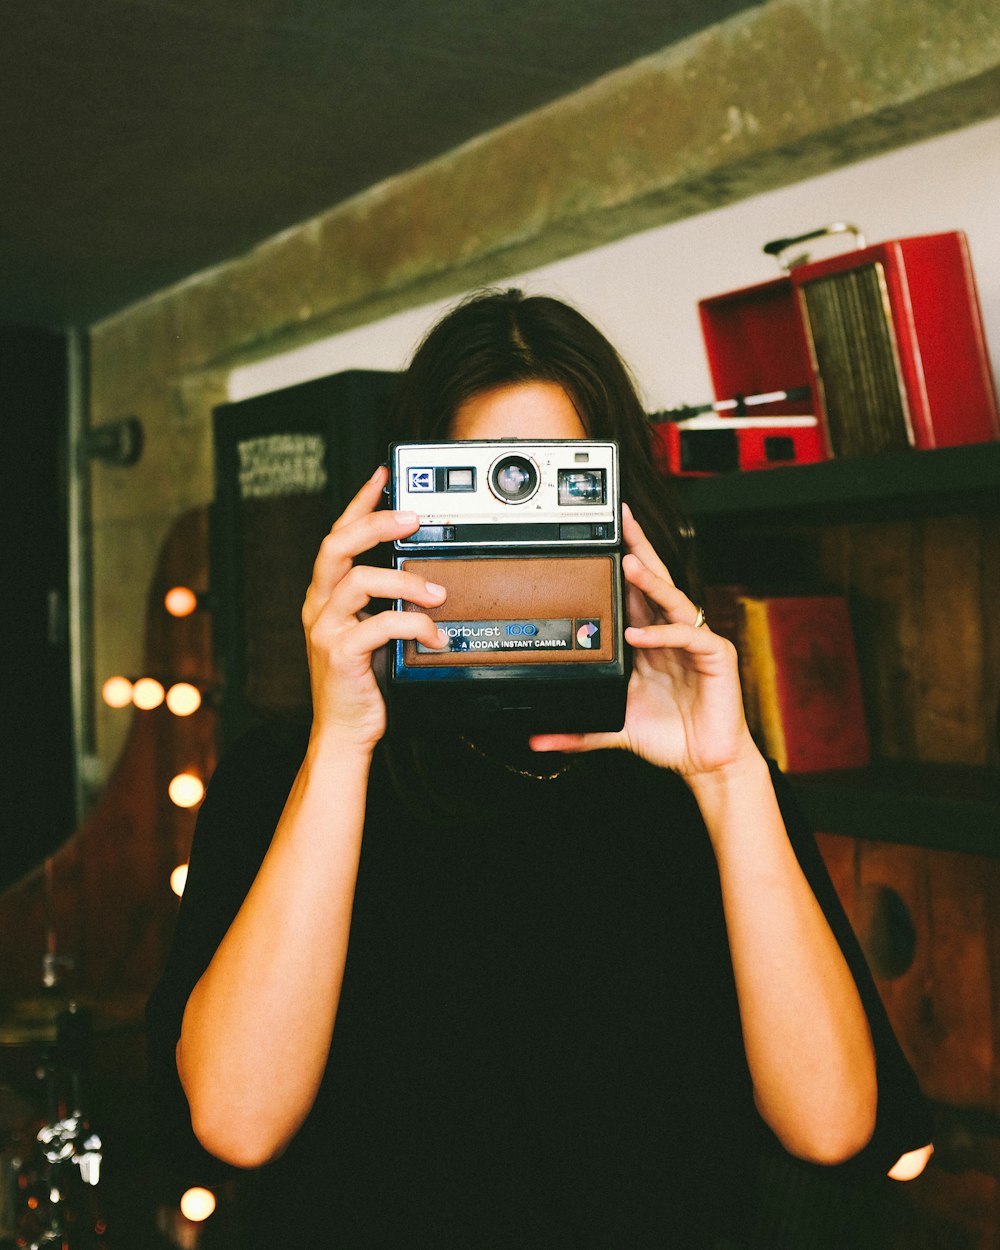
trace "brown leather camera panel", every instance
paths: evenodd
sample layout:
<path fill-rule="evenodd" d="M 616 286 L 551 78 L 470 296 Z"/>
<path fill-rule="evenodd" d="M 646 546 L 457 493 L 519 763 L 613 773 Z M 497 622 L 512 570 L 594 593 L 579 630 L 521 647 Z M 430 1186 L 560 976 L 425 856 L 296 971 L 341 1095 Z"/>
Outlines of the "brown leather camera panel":
<path fill-rule="evenodd" d="M 399 563 L 408 571 L 444 586 L 449 593 L 443 605 L 428 614 L 438 621 L 499 621 L 600 619 L 600 647 L 557 649 L 420 653 L 413 642 L 404 643 L 404 657 L 407 667 L 457 666 L 501 666 L 530 664 L 607 663 L 614 660 L 619 605 L 617 557 L 608 554 L 575 556 L 463 557 L 411 557 Z M 408 610 L 423 610 L 407 604 Z"/>

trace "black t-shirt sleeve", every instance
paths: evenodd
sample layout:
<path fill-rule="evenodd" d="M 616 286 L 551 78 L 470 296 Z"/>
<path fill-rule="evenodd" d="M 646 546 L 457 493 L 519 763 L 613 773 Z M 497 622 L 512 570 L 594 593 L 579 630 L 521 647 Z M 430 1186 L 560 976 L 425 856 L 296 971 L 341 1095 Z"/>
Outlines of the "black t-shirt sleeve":
<path fill-rule="evenodd" d="M 176 1069 L 175 1052 L 187 1000 L 239 910 L 266 853 L 300 761 L 304 742 L 297 733 L 268 727 L 252 732 L 223 757 L 211 780 L 197 820 L 184 895 L 180 905 L 171 949 L 161 978 L 147 1005 L 148 1080 L 153 1118 L 153 1137 L 164 1163 L 173 1170 L 206 1181 L 222 1174 L 225 1168 L 202 1148 L 192 1132 L 188 1107 Z"/>
<path fill-rule="evenodd" d="M 787 780 L 772 765 L 772 774 L 789 837 L 796 855 L 852 971 L 867 1015 L 876 1057 L 878 1096 L 876 1127 L 868 1146 L 841 1168 L 868 1174 L 885 1174 L 904 1153 L 920 1148 L 931 1141 L 932 1129 L 929 1111 L 920 1091 L 916 1077 L 898 1042 L 856 936 L 847 917 L 815 840 L 802 815 Z"/>

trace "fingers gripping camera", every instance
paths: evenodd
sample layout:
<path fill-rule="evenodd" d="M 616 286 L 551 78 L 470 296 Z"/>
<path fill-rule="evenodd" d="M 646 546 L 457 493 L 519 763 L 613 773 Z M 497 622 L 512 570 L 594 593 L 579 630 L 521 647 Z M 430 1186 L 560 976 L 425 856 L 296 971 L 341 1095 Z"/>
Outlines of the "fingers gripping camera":
<path fill-rule="evenodd" d="M 410 640 L 395 643 L 389 677 L 389 711 L 393 727 L 409 731 L 443 727 L 463 729 L 486 723 L 530 732 L 618 730 L 624 721 L 629 659 L 624 640 L 624 588 L 621 570 L 621 514 L 617 444 L 598 440 L 536 441 L 506 440 L 395 444 L 390 450 L 391 507 L 418 512 L 421 524 L 415 533 L 394 545 L 393 565 L 445 586 L 448 598 L 432 616 L 450 639 L 446 650 L 434 651 Z"/>

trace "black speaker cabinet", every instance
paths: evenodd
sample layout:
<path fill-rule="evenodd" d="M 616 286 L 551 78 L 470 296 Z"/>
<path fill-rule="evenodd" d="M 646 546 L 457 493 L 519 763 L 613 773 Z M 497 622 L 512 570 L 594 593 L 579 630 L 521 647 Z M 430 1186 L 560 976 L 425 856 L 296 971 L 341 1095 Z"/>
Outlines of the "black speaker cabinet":
<path fill-rule="evenodd" d="M 386 413 L 397 374 L 356 369 L 216 408 L 214 418 L 216 494 L 212 514 L 212 599 L 216 661 L 221 675 L 220 730 L 224 745 L 260 717 L 308 718 L 309 691 L 300 613 L 318 546 L 338 514 L 387 454 Z"/>

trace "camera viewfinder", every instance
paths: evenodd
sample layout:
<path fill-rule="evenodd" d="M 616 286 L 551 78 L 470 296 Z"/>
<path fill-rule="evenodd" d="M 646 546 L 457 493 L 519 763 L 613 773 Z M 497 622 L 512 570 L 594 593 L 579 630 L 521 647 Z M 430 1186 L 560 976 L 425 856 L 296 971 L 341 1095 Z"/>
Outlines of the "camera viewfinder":
<path fill-rule="evenodd" d="M 456 467 L 446 469 L 446 491 L 451 492 L 461 492 L 476 491 L 476 472 L 474 467 Z"/>

